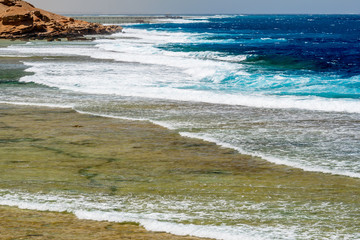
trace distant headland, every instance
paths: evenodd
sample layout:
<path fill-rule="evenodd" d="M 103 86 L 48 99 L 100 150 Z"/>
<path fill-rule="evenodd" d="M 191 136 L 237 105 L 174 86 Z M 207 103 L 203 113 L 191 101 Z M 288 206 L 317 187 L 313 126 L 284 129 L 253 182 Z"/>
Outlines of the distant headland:
<path fill-rule="evenodd" d="M 25 1 L 19 0 L 0 0 L 0 38 L 7 39 L 47 39 L 49 40 L 61 38 L 77 38 L 85 36 L 83 35 L 102 34 L 110 34 L 122 31 L 122 27 L 115 25 L 106 26 L 96 23 L 91 23 L 80 20 L 75 20 L 74 18 L 62 16 L 35 7 L 31 4 Z"/>

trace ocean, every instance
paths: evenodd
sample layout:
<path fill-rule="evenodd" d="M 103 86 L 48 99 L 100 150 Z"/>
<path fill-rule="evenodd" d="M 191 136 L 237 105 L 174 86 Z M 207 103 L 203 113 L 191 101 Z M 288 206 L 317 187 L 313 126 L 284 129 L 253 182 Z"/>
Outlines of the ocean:
<path fill-rule="evenodd" d="M 0 102 L 61 107 L 70 107 L 79 112 L 108 117 L 149 121 L 175 131 L 186 137 L 198 138 L 279 164 L 314 172 L 360 178 L 360 15 L 217 15 L 213 16 L 196 16 L 149 24 L 131 24 L 124 26 L 124 32 L 99 38 L 93 41 L 55 42 L 35 41 L 24 43 L 14 43 L 0 49 Z M 360 239 L 359 233 L 336 230 L 325 233 L 299 225 L 287 226 L 256 227 L 233 223 L 245 208 L 267 208 L 265 204 L 252 205 L 248 203 L 240 206 L 230 201 L 216 202 L 209 199 L 207 207 L 184 199 L 180 208 L 188 207 L 200 214 L 196 216 L 178 209 L 162 209 L 159 198 L 154 200 L 152 213 L 135 212 L 136 207 L 143 208 L 141 200 L 133 199 L 133 205 L 127 207 L 122 214 L 103 211 L 110 206 L 120 208 L 127 199 L 102 198 L 103 205 L 99 207 L 90 199 L 67 199 L 57 196 L 58 202 L 64 201 L 70 209 L 92 209 L 93 214 L 77 213 L 83 217 L 98 220 L 121 219 L 139 221 L 149 229 L 162 231 L 168 229 L 173 233 L 228 239 Z M 2 202 L 16 199 L 37 205 L 47 201 L 45 196 L 19 197 L 19 193 L 4 193 Z M 191 218 L 208 219 L 203 225 L 185 225 Z M 212 212 L 225 211 L 233 209 L 223 216 L 224 224 Z M 339 213 L 346 210 L 345 206 L 328 210 Z M 278 203 L 278 208 L 288 208 L 290 203 Z M 66 209 L 55 204 L 53 198 L 54 209 Z M 246 216 L 261 218 L 267 216 Z"/>

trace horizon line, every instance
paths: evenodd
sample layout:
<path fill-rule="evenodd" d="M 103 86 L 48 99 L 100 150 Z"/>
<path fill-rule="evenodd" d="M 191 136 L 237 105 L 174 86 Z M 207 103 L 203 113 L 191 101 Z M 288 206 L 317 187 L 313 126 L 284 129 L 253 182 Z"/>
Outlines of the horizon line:
<path fill-rule="evenodd" d="M 60 12 L 57 14 L 68 15 L 77 15 L 75 14 L 84 15 L 101 15 L 99 14 L 108 15 L 159 15 L 167 15 L 172 16 L 176 15 L 187 16 L 197 16 L 228 15 L 240 15 L 238 16 L 245 15 L 360 15 L 360 13 L 114 13 L 96 12 L 92 13 L 76 12 Z"/>

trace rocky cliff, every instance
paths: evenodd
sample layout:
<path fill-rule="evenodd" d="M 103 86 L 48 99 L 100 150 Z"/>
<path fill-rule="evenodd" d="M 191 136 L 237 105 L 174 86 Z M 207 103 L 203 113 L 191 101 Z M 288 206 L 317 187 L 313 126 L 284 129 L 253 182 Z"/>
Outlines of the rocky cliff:
<path fill-rule="evenodd" d="M 90 34 L 109 34 L 121 31 L 123 29 L 119 26 L 106 26 L 99 24 L 82 21 L 55 14 L 35 7 L 29 3 L 19 0 L 0 0 L 0 38 L 12 39 L 23 38 L 45 39 L 58 38 L 66 38 L 79 37 Z"/>

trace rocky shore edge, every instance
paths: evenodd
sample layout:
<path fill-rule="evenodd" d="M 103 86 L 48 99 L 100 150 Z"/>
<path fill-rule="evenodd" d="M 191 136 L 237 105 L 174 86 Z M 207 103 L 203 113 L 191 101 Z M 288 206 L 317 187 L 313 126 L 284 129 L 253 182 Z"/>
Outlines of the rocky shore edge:
<path fill-rule="evenodd" d="M 11 39 L 52 40 L 63 38 L 73 39 L 82 38 L 86 35 L 106 34 L 110 34 L 122 31 L 122 27 L 115 25 L 103 26 L 105 25 L 78 20 L 49 12 L 35 7 L 31 4 L 25 1 L 19 0 L 0 0 L 0 39 Z"/>

